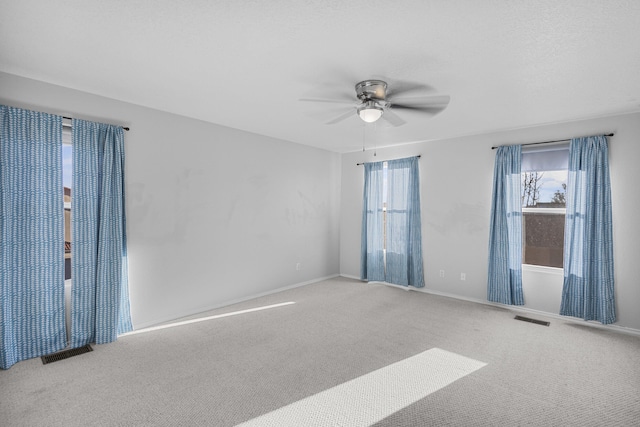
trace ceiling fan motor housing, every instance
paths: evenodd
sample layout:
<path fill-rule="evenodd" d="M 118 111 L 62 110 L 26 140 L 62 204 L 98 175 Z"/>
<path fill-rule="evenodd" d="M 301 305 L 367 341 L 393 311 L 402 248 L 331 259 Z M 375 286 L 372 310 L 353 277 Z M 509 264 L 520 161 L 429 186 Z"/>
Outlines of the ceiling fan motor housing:
<path fill-rule="evenodd" d="M 386 96 L 387 83 L 383 81 L 379 80 L 365 80 L 357 83 L 355 87 L 358 99 L 364 102 L 370 100 L 385 100 Z"/>

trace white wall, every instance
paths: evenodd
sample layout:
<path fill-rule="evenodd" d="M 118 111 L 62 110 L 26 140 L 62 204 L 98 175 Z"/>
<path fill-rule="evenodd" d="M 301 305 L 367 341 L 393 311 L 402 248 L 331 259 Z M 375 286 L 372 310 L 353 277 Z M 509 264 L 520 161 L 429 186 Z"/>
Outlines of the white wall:
<path fill-rule="evenodd" d="M 125 135 L 126 157 L 126 201 L 132 313 L 134 327 L 139 328 L 277 289 L 339 274 L 339 225 L 340 155 L 333 153 L 162 112 L 7 74 L 0 73 L 0 103 L 20 107 L 132 127 Z"/>
<path fill-rule="evenodd" d="M 223 127 L 48 84 L 0 73 L 0 103 L 132 127 L 125 137 L 127 209 L 131 299 L 134 325 L 139 328 L 284 287 L 338 274 L 359 277 L 360 231 L 363 171 L 357 162 L 389 159 L 421 154 L 421 186 L 425 277 L 427 290 L 485 301 L 486 287 L 488 232 L 494 154 L 491 145 L 522 143 L 614 132 L 610 148 L 618 325 L 640 330 L 640 286 L 637 279 L 640 251 L 640 191 L 636 188 L 640 178 L 640 113 L 550 125 L 515 131 L 412 144 L 379 150 L 376 158 L 371 151 L 340 155 Z M 561 276 L 527 271 L 523 276 L 526 307 L 556 314 L 560 305 Z M 445 270 L 445 278 L 437 276 L 440 269 Z M 460 281 L 460 272 L 466 273 L 466 281 Z"/>
<path fill-rule="evenodd" d="M 346 154 L 342 158 L 341 231 L 340 241 L 341 259 L 340 274 L 359 277 L 360 237 L 363 173 L 362 166 L 355 166 L 359 162 L 384 160 L 422 154 L 420 164 L 423 244 L 426 290 L 474 300 L 486 301 L 486 293 L 489 221 L 493 170 L 495 150 L 491 150 L 491 146 L 552 140 L 614 132 L 615 136 L 610 139 L 610 159 L 614 232 L 614 245 L 616 293 L 619 326 L 640 330 L 640 285 L 638 279 L 640 260 L 640 222 L 637 217 L 640 206 L 640 169 L 637 165 L 640 158 L 640 113 L 549 125 L 506 132 L 445 140 L 409 144 L 399 147 L 378 149 L 376 158 L 371 151 Z M 523 274 L 523 284 L 526 308 L 557 314 L 561 305 L 562 275 L 526 270 Z M 466 281 L 459 280 L 461 272 L 466 273 Z M 439 277 L 439 270 L 445 270 L 445 278 Z"/>

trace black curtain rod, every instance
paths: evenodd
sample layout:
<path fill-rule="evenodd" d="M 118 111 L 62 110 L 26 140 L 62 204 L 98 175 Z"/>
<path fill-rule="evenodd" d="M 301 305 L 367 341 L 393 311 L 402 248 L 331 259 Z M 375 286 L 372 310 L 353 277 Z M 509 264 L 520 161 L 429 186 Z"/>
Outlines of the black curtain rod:
<path fill-rule="evenodd" d="M 560 142 L 568 142 L 572 140 L 570 139 L 564 139 L 560 140 L 556 140 L 537 142 L 521 144 L 519 145 L 525 146 L 543 144 L 553 143 Z M 610 137 L 614 136 L 614 132 L 609 134 L 605 134 L 604 136 L 606 136 Z M 492 150 L 495 149 L 499 148 L 499 146 L 495 146 L 491 147 Z"/>
<path fill-rule="evenodd" d="M 359 163 L 355 164 L 358 166 L 366 164 L 364 162 L 363 163 Z M 421 155 L 416 155 L 418 156 L 414 156 L 414 157 L 421 158 Z"/>
<path fill-rule="evenodd" d="M 128 127 L 120 126 L 126 131 L 128 131 L 131 129 Z M 70 117 L 63 116 L 63 119 L 72 120 L 74 120 Z"/>

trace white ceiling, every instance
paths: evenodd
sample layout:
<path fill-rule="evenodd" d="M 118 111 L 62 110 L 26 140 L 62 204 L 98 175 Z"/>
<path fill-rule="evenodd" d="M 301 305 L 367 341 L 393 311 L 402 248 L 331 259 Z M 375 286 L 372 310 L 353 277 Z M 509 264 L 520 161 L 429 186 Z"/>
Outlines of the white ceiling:
<path fill-rule="evenodd" d="M 15 74 L 264 135 L 339 152 L 356 151 L 366 145 L 383 146 L 490 132 L 640 110 L 640 0 L 409 0 L 264 0 L 209 1 L 203 0 L 59 0 L 0 0 L 0 71 Z M 452 96 L 448 109 L 434 117 L 397 112 L 408 123 L 398 128 L 380 123 L 366 126 L 356 115 L 335 125 L 324 124 L 344 111 L 329 104 L 302 102 L 301 98 L 333 98 L 342 94 L 355 97 L 354 85 L 362 79 L 383 77 L 392 89 L 404 81 L 423 85 L 428 88 L 410 95 L 444 94 Z"/>

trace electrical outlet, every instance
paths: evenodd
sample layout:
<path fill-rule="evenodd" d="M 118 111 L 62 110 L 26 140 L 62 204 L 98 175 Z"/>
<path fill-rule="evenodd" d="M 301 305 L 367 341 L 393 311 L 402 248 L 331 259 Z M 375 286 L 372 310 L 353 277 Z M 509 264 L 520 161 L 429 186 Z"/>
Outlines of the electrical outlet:
<path fill-rule="evenodd" d="M 460 280 L 465 281 L 466 279 L 466 275 L 465 273 L 461 273 L 460 278 Z"/>
<path fill-rule="evenodd" d="M 445 272 L 444 270 L 440 270 L 439 273 L 439 277 L 444 278 L 445 276 Z"/>
<path fill-rule="evenodd" d="M 302 267 L 301 263 L 296 263 L 296 271 L 300 271 Z"/>

